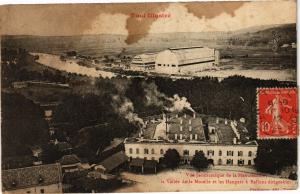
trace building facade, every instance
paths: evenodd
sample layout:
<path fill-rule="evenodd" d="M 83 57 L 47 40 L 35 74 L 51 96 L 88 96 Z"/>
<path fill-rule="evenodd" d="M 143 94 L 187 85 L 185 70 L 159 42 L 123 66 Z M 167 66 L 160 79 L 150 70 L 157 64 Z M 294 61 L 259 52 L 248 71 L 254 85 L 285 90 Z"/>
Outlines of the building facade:
<path fill-rule="evenodd" d="M 189 164 L 196 152 L 202 151 L 212 165 L 254 165 L 254 160 L 256 156 L 258 145 L 256 141 L 251 141 L 243 124 L 239 122 L 227 119 L 201 116 L 200 116 L 195 113 L 192 115 L 185 114 L 181 116 L 178 115 L 164 116 L 160 119 L 156 121 L 152 121 L 151 125 L 156 124 L 153 132 L 149 132 L 147 126 L 143 129 L 137 137 L 127 138 L 124 143 L 126 155 L 131 159 L 137 158 L 142 159 L 160 161 L 160 160 L 168 149 L 176 149 L 181 157 L 181 162 L 184 164 Z"/>
<path fill-rule="evenodd" d="M 219 64 L 219 51 L 210 48 L 204 47 L 183 47 L 181 48 L 170 48 L 159 53 L 157 55 L 155 62 L 155 70 L 157 73 L 174 74 L 184 74 L 193 73 L 206 70 L 215 68 L 215 66 Z"/>

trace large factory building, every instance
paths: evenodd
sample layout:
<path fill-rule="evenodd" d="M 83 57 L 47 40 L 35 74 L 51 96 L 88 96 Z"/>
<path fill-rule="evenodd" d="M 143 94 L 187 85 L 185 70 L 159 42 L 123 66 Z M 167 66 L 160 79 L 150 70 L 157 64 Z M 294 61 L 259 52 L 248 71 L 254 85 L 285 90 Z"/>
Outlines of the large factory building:
<path fill-rule="evenodd" d="M 138 71 L 142 71 L 151 70 L 155 68 L 155 60 L 157 53 L 144 53 L 146 54 L 141 54 L 134 57 L 131 62 L 130 67 L 130 69 Z"/>
<path fill-rule="evenodd" d="M 143 164 L 147 161 L 154 161 L 158 162 L 164 155 L 168 149 L 176 149 L 181 157 L 181 162 L 184 164 L 189 164 L 196 152 L 202 151 L 208 159 L 211 164 L 216 165 L 254 165 L 254 159 L 256 156 L 258 145 L 256 141 L 250 140 L 247 129 L 245 127 L 243 122 L 220 118 L 194 114 L 192 115 L 185 114 L 181 115 L 166 115 L 161 119 L 148 121 L 137 137 L 127 138 L 124 143 L 125 145 L 125 153 L 130 158 L 130 162 L 134 163 L 138 161 Z"/>
<path fill-rule="evenodd" d="M 219 51 L 210 48 L 204 47 L 183 47 L 179 48 L 170 48 L 159 53 L 158 54 L 155 61 L 155 68 L 156 72 L 160 73 L 173 74 L 184 74 L 197 72 L 214 68 L 215 65 L 218 65 L 219 61 Z"/>

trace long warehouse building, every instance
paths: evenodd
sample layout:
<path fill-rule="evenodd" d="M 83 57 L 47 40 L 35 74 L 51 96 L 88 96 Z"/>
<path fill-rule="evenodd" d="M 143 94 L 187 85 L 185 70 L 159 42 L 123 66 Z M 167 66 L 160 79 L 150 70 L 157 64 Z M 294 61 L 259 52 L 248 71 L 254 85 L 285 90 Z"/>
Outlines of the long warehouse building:
<path fill-rule="evenodd" d="M 193 73 L 205 70 L 212 69 L 219 63 L 219 51 L 211 48 L 203 47 L 183 47 L 179 48 L 170 48 L 161 52 L 157 54 L 155 62 L 155 70 L 157 73 L 176 74 L 181 74 Z"/>

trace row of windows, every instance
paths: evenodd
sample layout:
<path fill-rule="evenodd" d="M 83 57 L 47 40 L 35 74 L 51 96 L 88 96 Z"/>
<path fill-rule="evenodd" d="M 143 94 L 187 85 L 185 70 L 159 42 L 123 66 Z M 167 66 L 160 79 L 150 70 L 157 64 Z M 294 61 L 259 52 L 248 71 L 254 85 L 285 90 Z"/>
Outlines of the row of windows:
<path fill-rule="evenodd" d="M 233 165 L 233 159 L 227 159 L 226 161 L 226 165 Z M 237 164 L 240 165 L 245 165 L 245 161 L 243 160 L 237 160 Z M 219 159 L 218 161 L 218 165 L 222 165 L 223 163 L 222 159 Z M 250 160 L 248 160 L 247 164 L 250 165 L 252 165 L 252 161 Z"/>
<path fill-rule="evenodd" d="M 171 67 L 169 66 L 173 67 L 176 67 L 176 65 L 172 64 L 173 65 L 167 64 L 158 64 L 158 66 L 164 66 Z"/>
<path fill-rule="evenodd" d="M 145 148 L 144 150 L 144 154 L 149 154 L 149 149 Z M 131 147 L 129 150 L 130 155 L 131 154 L 133 153 L 133 149 Z M 139 154 L 140 153 L 139 148 L 136 148 L 136 154 Z M 153 149 L 151 149 L 151 154 L 155 154 L 155 150 Z M 160 154 L 164 154 L 164 150 L 162 149 L 160 149 Z"/>
<path fill-rule="evenodd" d="M 215 153 L 214 150 L 208 150 L 207 153 L 208 156 L 214 156 Z M 234 156 L 234 151 L 227 151 L 227 156 Z M 183 155 L 189 155 L 189 150 L 184 150 L 183 153 Z M 149 154 L 149 149 L 145 148 L 144 150 L 144 154 Z M 253 155 L 252 151 L 249 151 L 248 153 L 248 157 L 252 157 Z M 238 151 L 238 156 L 243 156 L 243 151 Z M 129 154 L 133 154 L 133 150 L 131 147 L 129 150 Z M 139 154 L 140 153 L 139 148 L 136 148 L 136 154 Z M 161 155 L 164 154 L 164 150 L 162 149 L 160 149 L 160 153 Z M 152 147 L 151 152 L 151 154 L 155 154 L 155 151 Z M 218 155 L 221 156 L 223 155 L 221 154 L 223 154 L 221 150 L 220 149 Z M 196 149 L 195 154 L 200 151 L 204 153 L 203 150 L 197 150 Z"/>

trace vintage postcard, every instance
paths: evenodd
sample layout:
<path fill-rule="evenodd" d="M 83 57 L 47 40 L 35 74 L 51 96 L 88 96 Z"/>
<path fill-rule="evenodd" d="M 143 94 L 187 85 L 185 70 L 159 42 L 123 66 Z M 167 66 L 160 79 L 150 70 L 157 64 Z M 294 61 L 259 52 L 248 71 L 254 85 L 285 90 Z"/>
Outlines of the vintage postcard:
<path fill-rule="evenodd" d="M 54 193 L 165 192 L 263 190 L 293 190 L 298 188 L 297 144 L 298 128 L 297 50 L 296 9 L 297 2 L 293 0 L 249 1 L 201 1 L 197 2 L 60 4 L 0 5 L 1 62 L 1 188 L 3 193 Z"/>

